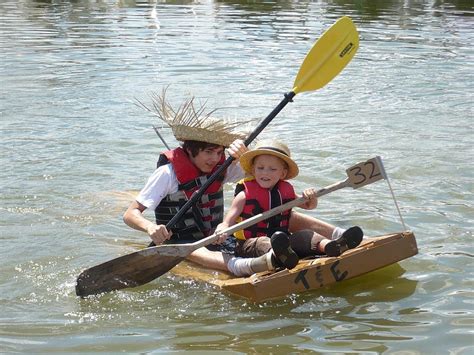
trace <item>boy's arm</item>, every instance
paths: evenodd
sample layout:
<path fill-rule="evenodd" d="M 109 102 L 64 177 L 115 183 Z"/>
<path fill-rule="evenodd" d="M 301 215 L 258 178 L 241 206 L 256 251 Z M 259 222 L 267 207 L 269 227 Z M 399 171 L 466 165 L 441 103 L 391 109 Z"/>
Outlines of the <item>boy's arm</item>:
<path fill-rule="evenodd" d="M 219 224 L 216 228 L 215 234 L 218 234 L 219 232 L 236 224 L 236 221 L 242 212 L 245 204 L 245 195 L 244 190 L 238 194 L 234 198 L 228 212 L 225 216 L 222 223 Z M 223 242 L 229 235 L 225 232 L 219 239 L 216 243 L 219 244 Z"/>
<path fill-rule="evenodd" d="M 244 191 L 241 191 L 241 192 L 237 194 L 233 200 L 228 212 L 227 213 L 223 220 L 223 221 L 220 225 L 224 226 L 225 227 L 220 229 L 222 229 L 227 228 L 235 224 L 238 217 L 239 217 L 243 210 L 245 203 L 245 195 Z"/>

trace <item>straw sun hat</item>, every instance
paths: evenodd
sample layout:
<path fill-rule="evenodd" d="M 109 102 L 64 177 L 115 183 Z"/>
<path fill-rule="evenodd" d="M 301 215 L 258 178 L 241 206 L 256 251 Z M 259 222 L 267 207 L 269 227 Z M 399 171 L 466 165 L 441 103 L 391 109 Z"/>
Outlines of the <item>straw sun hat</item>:
<path fill-rule="evenodd" d="M 236 129 L 241 127 L 251 121 L 241 122 L 232 122 L 212 117 L 211 116 L 215 110 L 205 113 L 205 104 L 196 109 L 194 106 L 194 97 L 189 98 L 182 103 L 176 110 L 166 101 L 166 87 L 161 94 L 151 93 L 152 103 L 152 108 L 148 107 L 137 99 L 138 105 L 150 112 L 159 118 L 171 128 L 174 135 L 177 140 L 182 141 L 192 140 L 210 143 L 228 147 L 231 143 L 237 139 L 245 139 L 247 133 Z"/>
<path fill-rule="evenodd" d="M 297 176 L 299 172 L 298 166 L 291 158 L 291 154 L 289 148 L 283 143 L 276 140 L 263 140 L 258 142 L 253 150 L 248 151 L 241 156 L 239 161 L 243 170 L 248 173 L 252 175 L 252 167 L 254 158 L 260 155 L 270 155 L 275 156 L 285 161 L 288 167 L 288 172 L 285 180 L 291 179 Z"/>

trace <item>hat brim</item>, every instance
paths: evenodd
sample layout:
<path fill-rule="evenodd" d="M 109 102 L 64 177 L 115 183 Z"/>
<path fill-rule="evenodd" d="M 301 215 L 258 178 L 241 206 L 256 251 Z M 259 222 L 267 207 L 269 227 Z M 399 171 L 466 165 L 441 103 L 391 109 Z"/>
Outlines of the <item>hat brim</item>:
<path fill-rule="evenodd" d="M 253 174 L 252 169 L 253 162 L 254 158 L 260 155 L 270 155 L 275 156 L 285 161 L 288 166 L 288 171 L 285 180 L 291 179 L 295 177 L 299 174 L 299 169 L 296 163 L 288 156 L 275 150 L 262 148 L 264 149 L 259 148 L 247 152 L 242 155 L 239 160 L 241 166 L 244 171 L 249 174 Z"/>
<path fill-rule="evenodd" d="M 174 135 L 177 140 L 182 141 L 186 141 L 191 140 L 198 141 L 215 144 L 227 147 L 233 142 L 237 139 L 245 139 L 245 134 L 231 133 L 219 132 L 213 131 L 209 129 L 204 128 L 192 127 L 181 125 L 177 125 L 171 128 Z"/>

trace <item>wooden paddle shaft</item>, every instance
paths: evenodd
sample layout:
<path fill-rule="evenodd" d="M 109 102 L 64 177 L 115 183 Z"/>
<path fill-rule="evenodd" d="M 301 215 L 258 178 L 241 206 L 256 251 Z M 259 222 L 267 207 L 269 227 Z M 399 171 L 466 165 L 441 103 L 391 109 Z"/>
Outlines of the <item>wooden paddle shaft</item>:
<path fill-rule="evenodd" d="M 307 200 L 303 197 L 291 201 L 267 211 L 263 212 L 230 227 L 210 236 L 193 243 L 187 244 L 174 244 L 173 247 L 181 246 L 186 249 L 186 253 L 190 253 L 204 246 L 206 246 L 216 241 L 221 234 L 232 234 L 238 231 L 246 228 L 266 219 L 290 209 L 301 205 Z M 348 178 L 347 179 L 322 188 L 316 192 L 316 196 L 319 197 L 340 189 L 350 186 Z"/>

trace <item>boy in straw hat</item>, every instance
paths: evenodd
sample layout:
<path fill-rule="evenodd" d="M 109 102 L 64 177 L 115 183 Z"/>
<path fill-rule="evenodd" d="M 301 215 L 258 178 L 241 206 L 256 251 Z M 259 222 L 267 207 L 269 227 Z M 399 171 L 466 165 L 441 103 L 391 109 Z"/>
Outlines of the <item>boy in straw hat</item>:
<path fill-rule="evenodd" d="M 205 114 L 203 106 L 196 110 L 193 104 L 193 99 L 188 100 L 175 111 L 165 99 L 166 89 L 161 95 L 152 95 L 153 107 L 149 108 L 139 102 L 142 107 L 156 115 L 170 126 L 176 138 L 183 142 L 181 147 L 165 151 L 160 155 L 156 169 L 138 195 L 125 212 L 123 218 L 125 223 L 133 228 L 147 233 L 155 244 L 192 242 L 212 234 L 223 217 L 223 184 L 229 182 L 237 182 L 245 176 L 239 164 L 233 164 L 227 169 L 222 177 L 214 182 L 196 204 L 183 216 L 182 220 L 168 230 L 166 225 L 192 194 L 199 188 L 224 160 L 224 147 L 229 147 L 226 151 L 236 159 L 248 150 L 241 140 L 242 134 L 236 131 L 238 124 L 232 124 L 211 117 L 212 112 Z M 235 238 L 228 238 L 226 243 L 196 250 L 187 259 L 211 268 L 229 271 L 238 276 L 259 271 L 265 261 L 260 258 L 240 258 L 232 257 Z M 313 229 L 321 234 L 335 237 L 341 234 L 343 230 L 308 216 L 293 212 L 290 219 L 290 230 Z M 156 223 L 145 218 L 143 214 L 148 208 L 155 212 Z"/>
<path fill-rule="evenodd" d="M 236 233 L 237 243 L 234 255 L 244 257 L 256 257 L 261 256 L 267 263 L 259 263 L 263 270 L 257 271 L 271 270 L 277 267 L 285 267 L 289 269 L 295 267 L 301 257 L 325 254 L 329 256 L 338 256 L 347 249 L 354 248 L 359 245 L 363 237 L 363 232 L 358 226 L 351 227 L 335 240 L 329 239 L 311 230 L 299 230 L 289 237 L 289 230 L 291 211 L 288 210 Z M 274 140 L 266 140 L 258 143 L 254 150 L 245 153 L 239 158 L 242 169 L 253 176 L 237 186 L 236 195 L 229 210 L 222 223 L 217 227 L 217 231 L 227 228 L 240 221 L 279 206 L 298 197 L 290 183 L 286 181 L 297 176 L 299 172 L 298 166 L 291 157 L 288 147 L 281 142 Z M 317 199 L 315 190 L 311 188 L 304 191 L 303 196 L 308 200 L 298 207 L 306 209 L 314 209 L 317 205 Z M 221 239 L 227 238 L 225 233 Z M 252 266 L 258 266 L 255 261 Z M 251 270 L 246 273 L 256 272 Z"/>
<path fill-rule="evenodd" d="M 159 157 L 156 169 L 143 188 L 124 214 L 124 222 L 132 228 L 146 232 L 156 245 L 167 243 L 189 243 L 211 235 L 223 218 L 224 202 L 223 185 L 228 182 L 236 182 L 245 176 L 239 165 L 231 164 L 221 176 L 213 182 L 194 206 L 190 208 L 178 222 L 168 230 L 165 226 L 179 210 L 219 167 L 225 160 L 224 148 L 229 147 L 228 152 L 236 159 L 247 150 L 241 139 L 245 136 L 235 128 L 243 123 L 231 123 L 211 117 L 212 112 L 205 114 L 203 106 L 196 110 L 192 98 L 186 101 L 176 110 L 165 100 L 166 89 L 161 95 L 153 95 L 153 108 L 149 108 L 140 103 L 140 105 L 157 116 L 170 126 L 176 139 L 182 142 L 182 146 L 162 153 Z M 228 271 L 226 261 L 228 257 L 220 252 L 233 253 L 232 237 L 228 243 L 201 248 L 188 257 L 194 261 L 209 267 Z M 156 224 L 143 217 L 143 213 L 147 208 L 155 211 Z"/>

